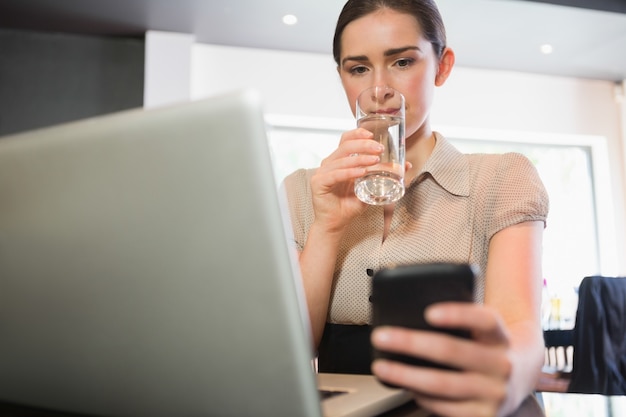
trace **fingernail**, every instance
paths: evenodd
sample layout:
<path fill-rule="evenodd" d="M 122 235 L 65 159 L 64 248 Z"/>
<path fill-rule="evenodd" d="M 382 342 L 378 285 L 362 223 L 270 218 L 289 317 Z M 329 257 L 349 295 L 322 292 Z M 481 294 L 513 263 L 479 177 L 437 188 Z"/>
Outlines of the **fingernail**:
<path fill-rule="evenodd" d="M 444 318 L 444 312 L 439 308 L 435 306 L 431 306 L 426 309 L 425 314 L 425 318 L 429 321 L 438 321 Z"/>
<path fill-rule="evenodd" d="M 373 373 L 381 377 L 387 375 L 389 372 L 389 368 L 388 364 L 384 361 L 381 360 L 377 360 L 372 363 L 372 369 Z"/>
<path fill-rule="evenodd" d="M 379 344 L 383 344 L 387 343 L 390 339 L 390 335 L 389 332 L 381 328 L 374 330 L 372 337 L 373 342 Z"/>

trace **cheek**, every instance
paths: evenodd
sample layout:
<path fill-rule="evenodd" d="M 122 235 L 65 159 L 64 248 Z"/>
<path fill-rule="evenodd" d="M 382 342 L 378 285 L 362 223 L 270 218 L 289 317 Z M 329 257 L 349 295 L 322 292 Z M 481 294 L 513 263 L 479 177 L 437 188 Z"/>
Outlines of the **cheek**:
<path fill-rule="evenodd" d="M 406 101 L 406 121 L 407 137 L 421 127 L 429 113 L 434 93 L 434 85 L 432 81 L 429 82 L 422 78 L 421 80 L 413 82 L 406 86 L 408 91 L 412 92 L 405 97 Z"/>
<path fill-rule="evenodd" d="M 357 88 L 346 88 L 345 91 L 346 97 L 353 115 L 357 114 L 356 113 L 356 101 L 359 94 L 361 90 Z"/>
<path fill-rule="evenodd" d="M 407 103 L 408 111 L 412 113 L 417 112 L 421 113 L 425 112 L 429 109 L 432 102 L 434 91 L 433 84 L 420 83 L 419 84 L 413 85 L 409 91 L 413 91 L 413 94 L 407 99 Z"/>

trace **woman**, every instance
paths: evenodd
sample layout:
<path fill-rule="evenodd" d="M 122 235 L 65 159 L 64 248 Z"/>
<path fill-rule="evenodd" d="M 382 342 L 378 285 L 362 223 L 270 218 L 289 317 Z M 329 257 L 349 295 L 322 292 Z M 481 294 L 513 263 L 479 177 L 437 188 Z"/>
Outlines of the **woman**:
<path fill-rule="evenodd" d="M 381 150 L 369 132 L 359 128 L 344 133 L 336 150 L 317 169 L 295 171 L 285 182 L 315 345 L 319 352 L 319 368 L 321 372 L 373 373 L 382 380 L 411 390 L 420 406 L 442 416 L 505 416 L 516 410 L 533 389 L 543 361 L 543 342 L 539 316 L 541 285 L 541 241 L 548 209 L 548 197 L 533 165 L 522 155 L 463 155 L 430 127 L 429 114 L 435 87 L 445 84 L 455 60 L 453 51 L 446 46 L 445 29 L 433 0 L 348 0 L 339 17 L 334 40 L 334 56 L 341 81 L 354 114 L 356 97 L 365 88 L 376 85 L 390 86 L 404 94 L 406 101 L 406 195 L 392 206 L 367 206 L 353 194 L 354 180 L 365 173 L 365 167 L 376 163 Z M 440 261 L 465 262 L 480 266 L 475 304 L 444 303 L 432 306 L 426 312 L 426 319 L 434 326 L 469 329 L 473 337 L 469 341 L 436 333 L 387 327 L 370 330 L 370 286 L 373 272 L 386 266 Z M 379 359 L 369 366 L 370 341 L 377 348 L 420 357 L 458 368 L 459 372 L 409 366 Z"/>

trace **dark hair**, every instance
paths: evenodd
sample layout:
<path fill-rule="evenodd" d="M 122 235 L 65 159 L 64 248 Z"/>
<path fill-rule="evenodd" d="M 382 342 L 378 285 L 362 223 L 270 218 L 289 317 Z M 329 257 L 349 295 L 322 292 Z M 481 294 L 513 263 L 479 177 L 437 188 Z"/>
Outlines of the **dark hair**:
<path fill-rule="evenodd" d="M 345 28 L 348 24 L 355 20 L 378 10 L 386 8 L 414 16 L 425 37 L 433 46 L 436 56 L 440 58 L 446 46 L 446 36 L 445 27 L 440 13 L 434 0 L 348 0 L 344 6 L 339 16 L 336 27 L 333 42 L 333 55 L 337 65 L 340 65 L 341 45 L 341 38 Z"/>

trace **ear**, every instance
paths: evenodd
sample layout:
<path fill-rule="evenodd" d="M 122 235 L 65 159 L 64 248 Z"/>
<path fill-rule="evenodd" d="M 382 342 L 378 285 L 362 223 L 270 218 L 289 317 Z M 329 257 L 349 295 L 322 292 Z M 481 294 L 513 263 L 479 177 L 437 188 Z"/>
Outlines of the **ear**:
<path fill-rule="evenodd" d="M 445 48 L 443 52 L 442 56 L 439 61 L 437 69 L 437 74 L 435 80 L 435 85 L 440 86 L 444 84 L 450 74 L 455 62 L 455 56 L 453 50 L 449 48 Z"/>

